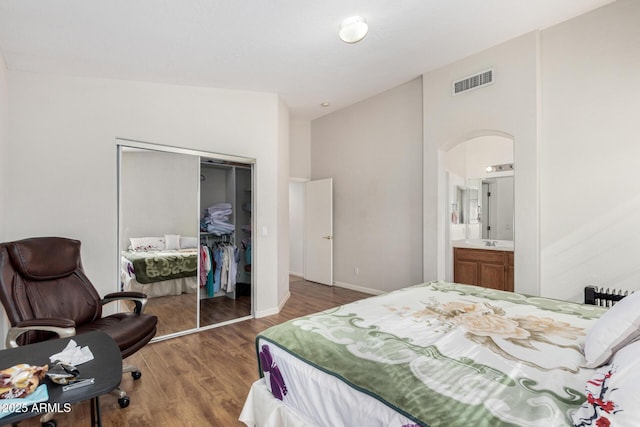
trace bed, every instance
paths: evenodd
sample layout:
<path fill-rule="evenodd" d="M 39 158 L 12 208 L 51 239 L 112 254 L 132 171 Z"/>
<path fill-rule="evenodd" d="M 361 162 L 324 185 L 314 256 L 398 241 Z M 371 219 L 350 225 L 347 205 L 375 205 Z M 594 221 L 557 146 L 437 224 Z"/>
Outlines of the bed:
<path fill-rule="evenodd" d="M 640 354 L 640 292 L 628 297 L 608 311 L 599 307 L 439 281 L 421 284 L 289 321 L 268 329 L 257 336 L 256 347 L 260 377 L 251 387 L 240 417 L 246 425 L 262 427 L 300 426 L 391 426 L 395 427 L 440 426 L 577 426 L 640 425 L 640 410 L 635 409 L 640 398 L 640 363 L 635 362 Z"/>
<path fill-rule="evenodd" d="M 184 250 L 126 251 L 121 252 L 121 281 L 123 290 L 143 292 L 150 298 L 172 295 L 190 294 L 198 291 L 198 280 L 197 276 L 198 262 L 198 249 L 188 249 Z"/>

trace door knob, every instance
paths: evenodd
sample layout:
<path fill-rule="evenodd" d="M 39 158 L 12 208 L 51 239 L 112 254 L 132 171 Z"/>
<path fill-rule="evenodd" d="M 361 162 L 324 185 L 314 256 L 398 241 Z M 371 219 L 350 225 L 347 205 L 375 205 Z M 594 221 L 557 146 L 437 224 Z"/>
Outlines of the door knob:
<path fill-rule="evenodd" d="M 330 236 L 323 236 L 323 238 L 328 240 L 332 240 L 332 236 L 328 235 Z"/>

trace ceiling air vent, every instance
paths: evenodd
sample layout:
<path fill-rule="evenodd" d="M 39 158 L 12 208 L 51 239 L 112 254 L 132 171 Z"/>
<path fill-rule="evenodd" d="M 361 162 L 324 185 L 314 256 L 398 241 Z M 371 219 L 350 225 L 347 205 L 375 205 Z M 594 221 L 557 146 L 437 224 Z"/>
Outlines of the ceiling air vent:
<path fill-rule="evenodd" d="M 489 69 L 478 74 L 453 82 L 453 95 L 455 95 L 474 89 L 494 83 L 493 82 L 493 69 Z"/>

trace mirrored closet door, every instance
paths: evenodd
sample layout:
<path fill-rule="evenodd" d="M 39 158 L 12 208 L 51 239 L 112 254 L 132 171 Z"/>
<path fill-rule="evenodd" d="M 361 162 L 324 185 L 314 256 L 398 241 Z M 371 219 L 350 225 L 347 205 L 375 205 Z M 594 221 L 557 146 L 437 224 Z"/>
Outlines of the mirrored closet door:
<path fill-rule="evenodd" d="M 149 298 L 145 312 L 158 316 L 158 330 L 155 340 L 163 339 L 252 317 L 253 276 L 251 272 L 252 242 L 253 160 L 127 140 L 118 140 L 119 199 L 118 237 L 120 290 L 144 292 Z M 122 310 L 133 309 L 124 304 Z"/>

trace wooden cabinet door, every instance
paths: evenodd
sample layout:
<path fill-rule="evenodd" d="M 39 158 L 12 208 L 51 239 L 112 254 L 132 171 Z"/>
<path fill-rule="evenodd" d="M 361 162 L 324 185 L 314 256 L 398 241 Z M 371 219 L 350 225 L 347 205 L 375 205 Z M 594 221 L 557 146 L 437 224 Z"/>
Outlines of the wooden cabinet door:
<path fill-rule="evenodd" d="M 478 265 L 480 270 L 479 277 L 479 285 L 486 288 L 501 290 L 505 290 L 505 275 L 506 271 L 504 263 L 500 264 L 488 263 L 482 263 Z"/>
<path fill-rule="evenodd" d="M 513 291 L 513 252 L 463 248 L 454 248 L 454 282 L 459 283 L 475 285 L 493 289 Z"/>
<path fill-rule="evenodd" d="M 458 283 L 475 285 L 479 285 L 478 278 L 478 263 L 474 261 L 456 260 L 454 267 L 454 282 Z"/>

